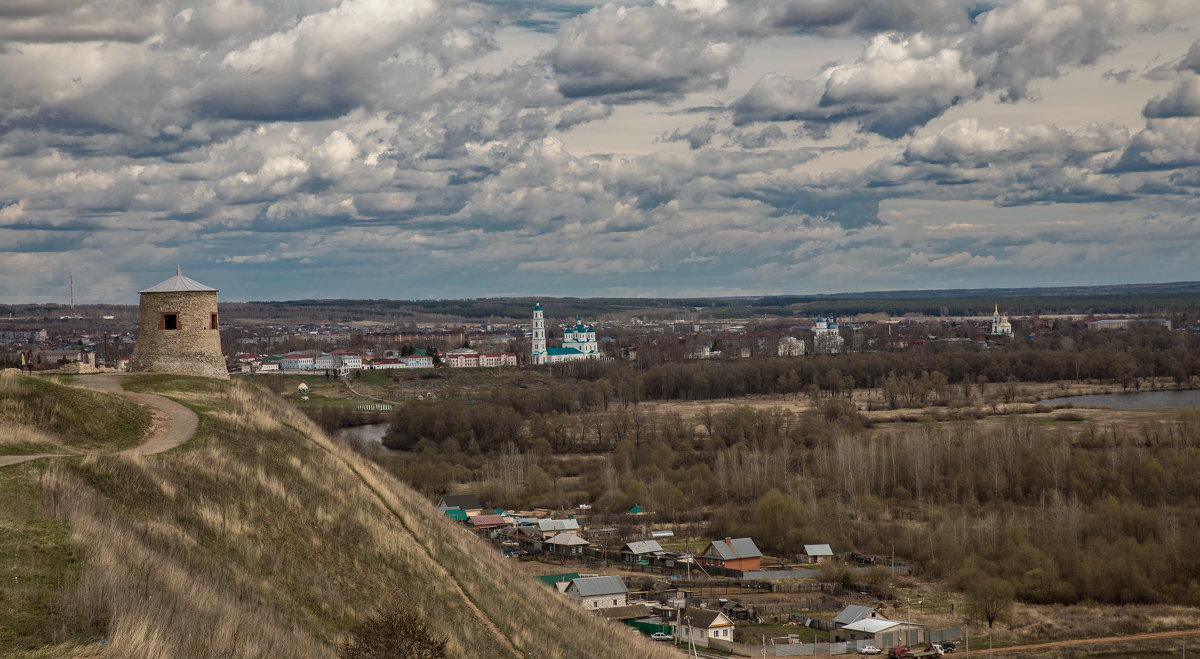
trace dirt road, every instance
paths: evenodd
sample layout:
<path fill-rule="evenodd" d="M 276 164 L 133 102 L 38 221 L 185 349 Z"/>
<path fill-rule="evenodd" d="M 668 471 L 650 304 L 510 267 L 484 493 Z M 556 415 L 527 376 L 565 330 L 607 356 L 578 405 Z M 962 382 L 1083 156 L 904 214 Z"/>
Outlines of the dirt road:
<path fill-rule="evenodd" d="M 991 649 L 972 649 L 970 654 L 983 656 L 1010 655 L 1050 650 L 1094 646 L 1109 646 L 1106 650 L 1113 651 L 1122 649 L 1126 644 L 1149 641 L 1158 641 L 1187 638 L 1200 636 L 1200 629 L 1191 629 L 1174 631 L 1138 634 L 1123 636 L 1070 640 L 1001 648 Z M 960 652 L 963 647 L 960 643 Z"/>
<path fill-rule="evenodd" d="M 140 444 L 116 453 L 124 455 L 152 455 L 178 447 L 190 439 L 198 428 L 198 418 L 194 412 L 179 403 L 155 394 L 125 392 L 120 383 L 122 375 L 110 374 L 79 376 L 76 381 L 77 386 L 118 395 L 147 408 L 152 413 L 152 427 Z M 63 454 L 33 454 L 27 455 L 0 456 L 0 467 L 48 457 L 63 457 Z"/>

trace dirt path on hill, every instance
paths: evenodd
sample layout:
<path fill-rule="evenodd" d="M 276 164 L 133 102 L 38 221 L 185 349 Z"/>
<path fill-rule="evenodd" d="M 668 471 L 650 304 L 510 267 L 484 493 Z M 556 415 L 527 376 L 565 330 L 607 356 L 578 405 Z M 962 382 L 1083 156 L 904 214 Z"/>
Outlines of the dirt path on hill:
<path fill-rule="evenodd" d="M 156 394 L 125 392 L 119 380 L 124 376 L 113 374 L 99 374 L 80 377 L 75 381 L 77 386 L 118 395 L 148 409 L 152 415 L 152 426 L 140 444 L 114 453 L 122 455 L 151 455 L 164 452 L 182 445 L 193 436 L 198 426 L 198 418 L 196 414 L 181 404 Z M 31 454 L 0 456 L 0 467 L 51 457 L 69 457 L 69 454 Z"/>
<path fill-rule="evenodd" d="M 100 374 L 77 378 L 77 384 L 84 387 L 118 395 L 149 409 L 153 417 L 152 427 L 143 441 L 134 447 L 117 452 L 123 455 L 151 455 L 164 452 L 182 445 L 193 436 L 198 426 L 198 416 L 185 406 L 157 394 L 125 392 L 120 382 L 123 376 L 114 374 Z"/>

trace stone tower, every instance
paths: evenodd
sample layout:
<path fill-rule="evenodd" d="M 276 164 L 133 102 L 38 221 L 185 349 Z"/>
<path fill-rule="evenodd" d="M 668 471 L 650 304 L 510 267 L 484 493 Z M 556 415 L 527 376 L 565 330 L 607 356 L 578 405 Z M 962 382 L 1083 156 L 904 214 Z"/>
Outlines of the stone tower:
<path fill-rule="evenodd" d="M 217 290 L 186 277 L 178 267 L 175 275 L 154 286 L 140 291 L 139 334 L 130 366 L 130 371 L 169 373 L 228 379 L 228 373 L 221 350 L 218 319 Z"/>
<path fill-rule="evenodd" d="M 545 323 L 542 308 L 539 301 L 535 306 L 533 312 L 531 346 L 531 358 L 530 363 L 535 365 L 547 363 L 547 353 Z"/>

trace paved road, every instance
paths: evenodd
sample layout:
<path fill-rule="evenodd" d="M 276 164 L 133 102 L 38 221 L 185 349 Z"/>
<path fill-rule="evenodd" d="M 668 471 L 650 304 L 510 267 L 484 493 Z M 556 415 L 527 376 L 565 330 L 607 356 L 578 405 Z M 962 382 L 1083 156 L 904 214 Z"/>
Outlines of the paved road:
<path fill-rule="evenodd" d="M 153 416 L 152 426 L 145 439 L 135 446 L 116 453 L 125 455 L 152 455 L 178 447 L 190 439 L 198 428 L 198 417 L 191 410 L 180 404 L 156 394 L 124 392 L 120 382 L 123 375 L 113 374 L 79 375 L 75 381 L 76 385 L 95 390 L 119 395 L 149 409 Z M 62 454 L 34 454 L 28 455 L 0 456 L 0 467 L 48 457 L 63 457 Z"/>

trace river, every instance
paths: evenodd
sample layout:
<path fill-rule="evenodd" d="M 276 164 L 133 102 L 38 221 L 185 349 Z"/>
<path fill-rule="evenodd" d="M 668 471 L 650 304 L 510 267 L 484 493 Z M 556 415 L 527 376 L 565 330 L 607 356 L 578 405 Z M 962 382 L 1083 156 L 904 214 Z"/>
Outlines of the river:
<path fill-rule="evenodd" d="M 357 442 L 382 444 L 382 440 L 388 429 L 390 424 L 384 423 L 378 424 L 371 424 L 351 426 L 338 429 L 334 434 L 337 439 L 349 442 Z"/>
<path fill-rule="evenodd" d="M 1084 395 L 1056 398 L 1039 401 L 1039 404 L 1052 405 L 1068 404 L 1084 407 L 1105 407 L 1117 409 L 1140 409 L 1179 408 L 1200 406 L 1200 390 L 1157 390 L 1150 391 Z"/>

